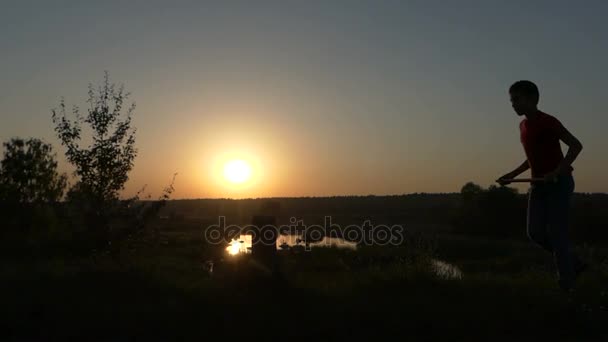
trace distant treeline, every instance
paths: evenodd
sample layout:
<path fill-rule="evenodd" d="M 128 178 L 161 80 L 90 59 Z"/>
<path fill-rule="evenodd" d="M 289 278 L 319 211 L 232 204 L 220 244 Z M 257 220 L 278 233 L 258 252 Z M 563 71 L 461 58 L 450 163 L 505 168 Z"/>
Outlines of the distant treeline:
<path fill-rule="evenodd" d="M 325 216 L 331 216 L 333 224 L 360 224 L 369 219 L 372 224 L 402 224 L 405 228 L 435 230 L 470 235 L 516 238 L 525 238 L 527 194 L 518 192 L 514 188 L 492 186 L 486 189 L 472 183 L 467 183 L 459 193 L 422 193 L 386 196 L 345 196 L 323 197 L 277 198 L 271 199 L 280 203 L 280 222 L 287 224 L 292 216 L 306 224 L 322 224 Z M 159 214 L 164 218 L 177 221 L 192 221 L 206 223 L 217 221 L 217 217 L 224 216 L 228 224 L 247 224 L 265 199 L 195 199 L 169 201 Z M 575 193 L 572 200 L 570 224 L 573 238 L 580 242 L 608 242 L 608 194 L 600 193 Z M 198 223 L 194 228 L 201 228 Z"/>
<path fill-rule="evenodd" d="M 271 200 L 279 203 L 279 222 L 286 223 L 293 217 L 299 220 L 303 220 L 305 224 L 316 224 L 323 223 L 325 216 L 330 216 L 333 223 L 344 224 L 360 224 L 369 219 L 374 224 L 420 224 L 447 225 L 451 224 L 451 219 L 457 212 L 460 195 L 456 193 L 447 194 L 433 194 L 422 193 L 416 194 L 385 196 L 344 196 L 322 197 L 271 198 Z M 218 216 L 225 216 L 228 223 L 239 224 L 248 224 L 252 216 L 268 198 L 258 199 L 207 199 L 175 200 L 169 201 L 161 211 L 161 216 L 172 219 L 209 221 L 216 220 Z"/>
<path fill-rule="evenodd" d="M 473 183 L 468 183 L 461 189 L 461 198 L 459 214 L 454 219 L 454 228 L 456 232 L 471 234 L 511 237 L 525 237 L 527 194 L 520 194 L 514 188 L 491 186 L 486 190 Z M 591 243 L 601 241 L 608 242 L 608 194 L 602 193 L 575 193 L 572 198 L 570 213 L 570 231 L 574 240 Z"/>
<path fill-rule="evenodd" d="M 513 189 L 504 187 L 476 188 L 466 185 L 461 193 L 425 194 L 413 194 L 389 196 L 348 196 L 292 198 L 272 198 L 280 204 L 278 223 L 289 224 L 292 217 L 307 224 L 323 224 L 325 216 L 330 216 L 332 223 L 341 225 L 360 224 L 369 219 L 372 224 L 402 225 L 407 229 L 437 232 L 447 232 L 468 235 L 525 239 L 527 196 Z M 167 223 L 161 225 L 162 229 L 182 229 L 186 227 L 195 230 L 201 230 L 207 225 L 216 223 L 219 216 L 225 216 L 227 224 L 248 224 L 267 198 L 234 200 L 223 199 L 170 200 L 157 212 L 157 219 Z M 0 206 L 3 219 L 3 234 L 10 231 L 45 236 L 65 237 L 76 233 L 73 227 L 85 225 L 78 209 L 71 202 L 56 202 L 52 204 L 5 203 Z M 571 212 L 571 233 L 576 241 L 589 243 L 608 242 L 608 194 L 594 194 L 576 193 L 573 197 Z M 85 234 L 91 230 L 83 229 Z"/>

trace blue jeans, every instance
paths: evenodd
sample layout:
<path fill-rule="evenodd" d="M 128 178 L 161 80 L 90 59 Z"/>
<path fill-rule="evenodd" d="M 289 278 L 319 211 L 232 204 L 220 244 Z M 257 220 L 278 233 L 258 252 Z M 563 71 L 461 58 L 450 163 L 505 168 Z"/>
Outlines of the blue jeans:
<path fill-rule="evenodd" d="M 575 185 L 573 178 L 571 174 L 559 176 L 556 183 L 547 183 L 541 182 L 530 185 L 527 218 L 527 234 L 531 240 L 553 254 L 558 272 L 560 287 L 570 288 L 574 285 L 575 271 L 581 264 L 580 260 L 572 253 L 568 235 L 568 216 L 570 201 Z"/>

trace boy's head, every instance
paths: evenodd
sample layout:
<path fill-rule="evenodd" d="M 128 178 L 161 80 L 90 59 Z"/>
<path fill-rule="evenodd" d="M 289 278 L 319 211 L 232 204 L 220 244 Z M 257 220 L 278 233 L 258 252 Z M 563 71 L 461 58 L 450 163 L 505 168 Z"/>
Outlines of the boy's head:
<path fill-rule="evenodd" d="M 516 113 L 520 116 L 537 110 L 537 105 L 539 101 L 539 91 L 537 86 L 533 82 L 526 80 L 521 80 L 514 83 L 510 86 L 509 91 L 512 106 Z"/>

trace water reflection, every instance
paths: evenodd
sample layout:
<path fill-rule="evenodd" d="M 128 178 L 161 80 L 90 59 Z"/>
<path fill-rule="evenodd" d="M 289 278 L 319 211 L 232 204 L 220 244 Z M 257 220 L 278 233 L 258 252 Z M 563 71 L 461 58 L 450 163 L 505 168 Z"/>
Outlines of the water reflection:
<path fill-rule="evenodd" d="M 280 235 L 276 243 L 277 250 L 294 250 L 303 249 L 307 246 L 311 248 L 326 247 L 331 247 L 344 248 L 352 250 L 357 250 L 357 244 L 340 238 L 330 237 L 325 237 L 319 241 L 306 244 L 300 235 Z M 441 260 L 435 259 L 431 259 L 431 266 L 435 274 L 440 277 L 446 279 L 462 279 L 463 275 L 462 271 L 456 266 Z M 227 252 L 232 255 L 251 253 L 252 245 L 252 235 L 240 235 L 238 239 L 233 239 L 226 249 Z"/>
<path fill-rule="evenodd" d="M 304 241 L 300 235 L 280 235 L 277 241 L 277 249 L 286 250 L 296 248 L 303 248 L 307 246 L 312 248 L 317 247 L 331 247 L 344 248 L 354 250 L 357 248 L 357 244 L 340 238 L 332 237 L 323 237 L 322 240 L 315 242 L 311 242 L 306 245 Z"/>
<path fill-rule="evenodd" d="M 431 262 L 434 271 L 436 275 L 442 278 L 447 279 L 462 279 L 463 275 L 462 271 L 456 266 L 440 260 L 432 259 Z"/>
<path fill-rule="evenodd" d="M 330 247 L 345 248 L 353 250 L 356 250 L 357 246 L 356 243 L 344 240 L 344 239 L 332 237 L 325 237 L 319 241 L 306 244 L 301 235 L 280 235 L 276 243 L 276 248 L 279 250 L 285 250 L 303 248 L 307 246 L 311 248 L 320 247 Z M 251 253 L 252 243 L 252 235 L 241 235 L 237 238 L 232 240 L 226 248 L 227 252 L 232 255 Z"/>
<path fill-rule="evenodd" d="M 230 255 L 245 254 L 251 253 L 252 241 L 252 235 L 240 235 L 237 239 L 233 239 L 226 248 L 226 250 Z"/>

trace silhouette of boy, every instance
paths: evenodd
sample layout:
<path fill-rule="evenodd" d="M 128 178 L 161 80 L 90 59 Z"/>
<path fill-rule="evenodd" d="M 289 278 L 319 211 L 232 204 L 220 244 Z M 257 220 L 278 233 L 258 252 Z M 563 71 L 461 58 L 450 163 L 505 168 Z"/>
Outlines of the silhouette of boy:
<path fill-rule="evenodd" d="M 520 122 L 520 138 L 527 159 L 514 170 L 500 177 L 497 182 L 502 185 L 509 184 L 509 180 L 530 169 L 533 178 L 539 178 L 543 181 L 533 181 L 529 189 L 527 219 L 527 235 L 532 241 L 553 254 L 558 272 L 560 287 L 565 290 L 571 290 L 578 275 L 586 267 L 571 250 L 568 234 L 568 211 L 575 184 L 572 174 L 573 169 L 571 165 L 582 149 L 580 141 L 567 130 L 558 119 L 538 109 L 539 90 L 532 81 L 520 80 L 511 85 L 509 92 L 512 106 L 517 115 L 526 117 Z M 564 142 L 568 147 L 566 155 L 562 153 L 560 141 Z"/>

